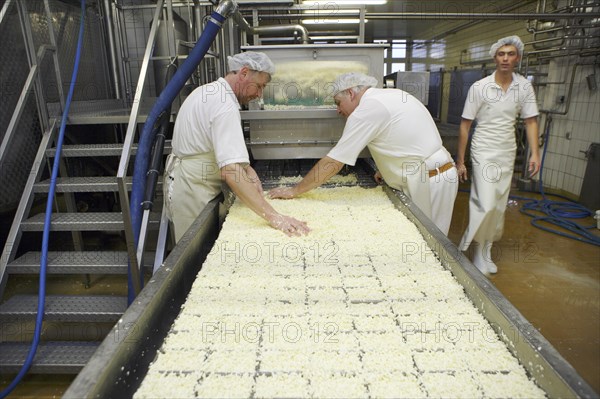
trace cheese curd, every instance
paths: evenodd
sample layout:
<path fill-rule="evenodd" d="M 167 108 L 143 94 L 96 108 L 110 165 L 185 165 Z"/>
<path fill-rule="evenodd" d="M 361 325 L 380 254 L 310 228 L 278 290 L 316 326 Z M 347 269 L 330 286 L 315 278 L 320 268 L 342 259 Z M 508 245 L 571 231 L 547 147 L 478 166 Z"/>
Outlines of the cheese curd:
<path fill-rule="evenodd" d="M 141 385 L 134 397 L 344 397 L 500 397 L 533 398 L 545 396 L 499 338 L 489 323 L 467 298 L 462 287 L 443 266 L 414 225 L 393 206 L 381 188 L 339 187 L 313 190 L 294 200 L 271 200 L 279 211 L 307 221 L 312 230 L 307 236 L 288 238 L 272 228 L 239 201 L 232 206 L 221 232 L 194 283 L 188 297 Z"/>

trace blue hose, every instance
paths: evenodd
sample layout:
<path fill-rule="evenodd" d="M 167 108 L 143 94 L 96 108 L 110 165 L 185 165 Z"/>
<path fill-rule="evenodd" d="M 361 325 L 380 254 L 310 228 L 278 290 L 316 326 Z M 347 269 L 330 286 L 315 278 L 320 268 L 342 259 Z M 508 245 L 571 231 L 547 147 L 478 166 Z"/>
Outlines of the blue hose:
<path fill-rule="evenodd" d="M 562 196 L 554 195 L 569 201 L 555 201 L 548 199 L 543 187 L 543 169 L 548 145 L 550 128 L 552 120 L 549 114 L 546 127 L 546 131 L 544 132 L 545 142 L 540 168 L 539 187 L 543 199 L 539 200 L 523 197 L 512 197 L 526 201 L 521 208 L 520 212 L 526 215 L 532 217 L 531 224 L 536 227 L 545 231 L 593 245 L 600 246 L 600 237 L 588 230 L 596 226 L 583 226 L 567 219 L 576 219 L 585 218 L 593 215 L 592 212 L 580 204 L 573 202 Z M 546 223 L 557 226 L 568 231 L 568 233 L 548 227 Z"/>
<path fill-rule="evenodd" d="M 151 151 L 158 126 L 154 126 L 159 116 L 172 102 L 193 72 L 196 67 L 203 58 L 221 28 L 220 24 L 225 21 L 225 17 L 216 12 L 212 12 L 212 19 L 208 19 L 208 22 L 197 43 L 187 58 L 161 93 L 153 107 L 144 125 L 139 141 L 137 153 L 135 158 L 131 198 L 130 203 L 131 220 L 135 243 L 138 244 L 143 212 L 142 205 L 145 192 L 146 178 Z M 128 273 L 128 304 L 132 303 L 135 297 L 131 272 Z M 140 283 L 143 287 L 143 273 L 140 272 Z M 212 21 L 217 20 L 219 24 Z"/>
<path fill-rule="evenodd" d="M 39 344 L 44 313 L 45 301 L 47 260 L 52 211 L 56 182 L 58 176 L 60 157 L 69 110 L 71 103 L 78 72 L 81 55 L 81 51 L 84 34 L 85 10 L 85 0 L 81 0 L 81 19 L 76 53 L 70 86 L 61 121 L 59 133 L 56 146 L 56 152 L 53 164 L 51 179 L 47 202 L 44 225 L 42 247 L 42 252 L 40 268 L 38 300 L 38 306 L 33 340 L 25 362 L 16 376 L 7 388 L 0 392 L 0 399 L 7 397 L 21 381 L 28 371 L 32 364 Z"/>

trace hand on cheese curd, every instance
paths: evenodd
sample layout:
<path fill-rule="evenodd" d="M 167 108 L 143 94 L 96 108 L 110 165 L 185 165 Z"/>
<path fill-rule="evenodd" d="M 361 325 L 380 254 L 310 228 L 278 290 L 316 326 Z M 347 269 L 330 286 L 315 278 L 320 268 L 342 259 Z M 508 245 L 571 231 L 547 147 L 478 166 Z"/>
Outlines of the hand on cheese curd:
<path fill-rule="evenodd" d="M 274 216 L 267 219 L 270 225 L 274 228 L 280 230 L 289 236 L 299 236 L 308 234 L 310 230 L 306 222 L 300 221 L 292 217 L 279 214 L 274 215 Z"/>
<path fill-rule="evenodd" d="M 296 191 L 295 193 L 294 187 L 279 187 L 271 189 L 268 193 L 268 196 L 273 199 L 279 198 L 280 199 L 291 199 L 295 197 L 296 195 Z"/>

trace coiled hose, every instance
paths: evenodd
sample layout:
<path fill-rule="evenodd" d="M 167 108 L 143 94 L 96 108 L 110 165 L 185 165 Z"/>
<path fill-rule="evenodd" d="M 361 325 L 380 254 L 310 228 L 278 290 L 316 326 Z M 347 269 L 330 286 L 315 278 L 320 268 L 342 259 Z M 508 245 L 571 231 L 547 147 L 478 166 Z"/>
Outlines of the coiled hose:
<path fill-rule="evenodd" d="M 56 145 L 56 153 L 54 159 L 48 196 L 44 223 L 39 281 L 38 304 L 33 341 L 30 347 L 28 354 L 24 363 L 17 375 L 13 380 L 0 394 L 0 398 L 4 398 L 8 396 L 21 381 L 28 371 L 32 364 L 39 344 L 44 313 L 46 284 L 46 277 L 48 248 L 53 202 L 57 177 L 58 177 L 60 157 L 68 115 L 73 95 L 75 84 L 77 78 L 81 54 L 84 33 L 85 13 L 85 0 L 81 0 L 81 13 L 79 35 L 71 81 L 67 98 L 62 116 L 61 123 Z"/>
<path fill-rule="evenodd" d="M 543 187 L 543 170 L 550 134 L 550 129 L 552 122 L 552 116 L 548 115 L 546 122 L 546 127 L 544 133 L 545 143 L 540 168 L 539 187 L 543 199 L 539 200 L 518 196 L 512 196 L 511 198 L 517 199 L 525 201 L 520 210 L 523 214 L 532 217 L 531 224 L 538 228 L 558 235 L 594 245 L 600 246 L 600 237 L 588 231 L 596 226 L 583 226 L 575 222 L 567 219 L 579 219 L 588 217 L 594 214 L 582 205 L 571 201 L 567 198 L 559 195 L 551 195 L 568 200 L 566 201 L 555 201 L 548 199 Z M 566 232 L 548 227 L 545 223 L 557 226 L 568 231 Z"/>
<path fill-rule="evenodd" d="M 158 119 L 161 114 L 172 102 L 205 55 L 220 29 L 225 17 L 214 11 L 197 43 L 187 58 L 182 64 L 168 84 L 163 90 L 153 107 L 145 123 L 140 136 L 137 153 L 135 158 L 134 167 L 131 199 L 130 204 L 131 220 L 135 243 L 138 244 L 143 211 L 142 206 L 146 189 L 146 177 L 154 139 L 158 130 Z M 136 295 L 133 285 L 132 274 L 128 273 L 128 304 L 132 303 Z M 143 286 L 143 273 L 140 273 L 140 285 Z"/>

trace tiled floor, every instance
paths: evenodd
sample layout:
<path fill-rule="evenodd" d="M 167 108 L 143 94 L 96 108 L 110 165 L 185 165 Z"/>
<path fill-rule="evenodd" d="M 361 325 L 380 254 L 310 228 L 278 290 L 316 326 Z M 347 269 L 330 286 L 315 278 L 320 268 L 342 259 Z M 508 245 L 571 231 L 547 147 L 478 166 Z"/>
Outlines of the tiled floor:
<path fill-rule="evenodd" d="M 550 342 L 596 391 L 600 393 L 600 248 L 548 233 L 531 226 L 529 218 L 519 212 L 520 204 L 510 201 L 506 216 L 505 233 L 503 239 L 494 246 L 493 257 L 500 271 L 489 279 Z M 15 392 L 13 397 L 59 397 L 70 383 L 71 376 L 30 376 Z M 458 197 L 449 236 L 454 243 L 458 242 L 468 222 L 468 194 L 461 192 Z M 105 289 L 107 293 L 114 290 L 119 281 L 107 281 L 103 280 L 92 281 L 94 291 Z M 8 384 L 7 375 L 0 378 L 0 389 Z M 592 218 L 584 222 L 591 224 L 595 222 Z"/>
<path fill-rule="evenodd" d="M 493 247 L 492 257 L 500 270 L 489 279 L 503 294 L 542 334 L 596 391 L 600 393 L 600 247 L 561 237 L 533 227 L 530 223 L 531 219 L 519 212 L 521 202 L 510 201 L 506 214 L 504 237 Z M 449 237 L 455 244 L 459 241 L 468 223 L 468 193 L 460 192 L 456 203 Z M 596 222 L 591 218 L 580 223 L 590 225 Z"/>

